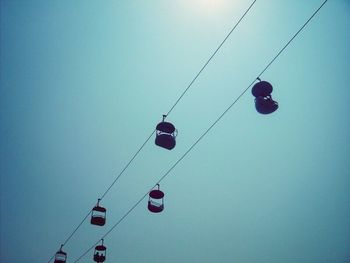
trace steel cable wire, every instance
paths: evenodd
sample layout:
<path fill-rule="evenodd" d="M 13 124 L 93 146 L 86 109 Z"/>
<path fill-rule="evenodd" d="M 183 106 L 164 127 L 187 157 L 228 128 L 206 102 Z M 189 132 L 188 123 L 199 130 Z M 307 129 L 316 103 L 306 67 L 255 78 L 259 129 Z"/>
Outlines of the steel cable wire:
<path fill-rule="evenodd" d="M 234 26 L 229 32 L 224 39 L 215 50 L 213 53 L 189 84 L 186 88 L 181 94 L 167 113 L 166 116 L 169 116 L 170 114 L 197 79 L 199 77 L 210 62 L 218 52 L 227 40 L 244 18 L 258 0 L 254 0 L 247 9 Z M 101 197 L 100 200 L 104 198 L 110 190 L 124 173 L 125 171 L 131 164 L 151 138 L 155 131 L 154 129 L 151 134 L 147 138 L 146 140 L 136 152 L 107 189 Z M 73 231 L 65 241 L 63 245 L 67 244 L 68 242 L 75 234 L 91 212 L 91 209 L 89 212 Z M 48 261 L 48 263 L 52 260 L 54 256 Z"/>
<path fill-rule="evenodd" d="M 319 11 L 326 3 L 329 0 L 325 0 L 320 6 L 310 17 L 302 26 L 284 46 L 277 54 L 258 75 L 248 86 L 246 89 L 241 92 L 241 93 L 210 126 L 191 146 L 169 169 L 157 182 L 155 186 L 168 176 L 168 175 L 187 155 L 210 131 L 238 101 L 262 75 L 275 61 L 283 52 L 290 44 L 295 38 L 306 26 Z M 75 263 L 79 261 L 91 250 L 95 247 L 94 246 L 107 236 L 127 217 L 145 198 L 149 194 L 150 190 L 149 190 L 112 226 L 110 230 L 109 230 L 92 246 L 87 250 L 76 260 L 73 262 Z M 153 189 L 154 187 L 150 188 Z"/>

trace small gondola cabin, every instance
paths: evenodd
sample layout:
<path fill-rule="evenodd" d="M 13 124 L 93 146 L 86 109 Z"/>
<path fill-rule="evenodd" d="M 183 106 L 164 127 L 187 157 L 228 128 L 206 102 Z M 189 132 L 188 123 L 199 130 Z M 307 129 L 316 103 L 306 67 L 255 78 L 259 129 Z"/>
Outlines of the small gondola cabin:
<path fill-rule="evenodd" d="M 100 263 L 105 262 L 106 258 L 106 248 L 103 244 L 103 238 L 102 240 L 102 244 L 95 247 L 95 249 L 93 259 L 95 262 Z"/>
<path fill-rule="evenodd" d="M 163 211 L 164 209 L 164 194 L 160 189 L 160 187 L 158 183 L 157 185 L 157 189 L 150 191 L 149 195 L 148 208 L 149 211 L 154 213 L 158 213 Z"/>
<path fill-rule="evenodd" d="M 100 200 L 99 198 L 97 205 L 92 209 L 91 216 L 91 221 L 90 219 L 91 224 L 101 226 L 105 225 L 106 221 L 106 208 L 103 207 L 99 205 Z"/>
<path fill-rule="evenodd" d="M 56 252 L 54 260 L 54 263 L 66 263 L 67 257 L 67 253 L 63 251 L 62 250 L 63 245 L 62 244 L 60 250 Z"/>

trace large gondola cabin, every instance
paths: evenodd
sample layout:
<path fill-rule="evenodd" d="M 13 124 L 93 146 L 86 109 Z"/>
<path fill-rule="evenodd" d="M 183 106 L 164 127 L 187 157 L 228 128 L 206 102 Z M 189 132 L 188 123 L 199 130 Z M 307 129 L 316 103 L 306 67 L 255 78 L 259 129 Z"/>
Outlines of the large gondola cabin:
<path fill-rule="evenodd" d="M 156 136 L 155 143 L 156 145 L 166 149 L 171 150 L 175 147 L 176 143 L 177 130 L 173 124 L 169 122 L 166 122 L 165 119 L 166 115 L 163 115 L 163 121 L 159 123 L 156 127 Z"/>
<path fill-rule="evenodd" d="M 272 85 L 268 82 L 266 81 L 262 81 L 258 78 L 259 82 L 254 85 L 252 89 L 252 93 L 255 98 L 255 107 L 258 112 L 262 114 L 268 114 L 272 113 L 278 109 L 278 103 L 272 99 L 271 92 L 272 94 L 273 89 Z"/>

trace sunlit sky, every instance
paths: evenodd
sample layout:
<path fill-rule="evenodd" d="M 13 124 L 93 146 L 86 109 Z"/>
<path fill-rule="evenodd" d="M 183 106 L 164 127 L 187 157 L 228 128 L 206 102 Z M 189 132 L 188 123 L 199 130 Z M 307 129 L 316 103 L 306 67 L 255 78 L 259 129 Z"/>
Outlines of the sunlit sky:
<path fill-rule="evenodd" d="M 0 262 L 47 262 L 54 254 L 129 161 L 161 119 L 170 109 L 204 64 L 253 1 L 216 0 L 134 1 L 91 1 L 1 0 L 0 75 L 0 128 L 1 218 Z M 350 262 L 350 174 L 348 166 L 350 153 L 350 105 L 348 101 L 348 80 L 350 64 L 350 2 L 346 0 L 330 0 L 291 44 L 261 77 L 273 85 L 273 99 L 279 103 L 279 109 L 268 116 L 256 112 L 250 89 L 202 140 L 171 172 L 160 184 L 165 196 L 165 210 L 158 214 L 149 213 L 146 198 L 105 238 L 108 262 L 184 262 L 301 263 Z M 104 198 L 102 204 L 107 210 L 107 224 L 103 227 L 91 226 L 88 219 L 62 249 L 68 253 L 68 262 L 73 262 L 104 235 L 169 169 L 248 86 L 321 4 L 321 0 L 297 1 L 258 0 L 217 54 L 167 118 L 178 128 L 177 146 L 170 152 L 157 146 L 152 138 Z M 92 262 L 93 251 L 89 251 L 79 262 Z"/>

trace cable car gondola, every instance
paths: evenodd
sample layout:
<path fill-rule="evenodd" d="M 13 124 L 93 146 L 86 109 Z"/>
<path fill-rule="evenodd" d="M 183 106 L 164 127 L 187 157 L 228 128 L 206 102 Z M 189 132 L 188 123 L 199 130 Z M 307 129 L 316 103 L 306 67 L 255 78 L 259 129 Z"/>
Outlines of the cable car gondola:
<path fill-rule="evenodd" d="M 161 147 L 166 149 L 171 150 L 175 147 L 176 143 L 175 139 L 177 135 L 177 131 L 175 127 L 172 123 L 164 121 L 166 116 L 167 115 L 163 115 L 163 121 L 159 123 L 156 127 L 156 135 L 155 144 Z"/>
<path fill-rule="evenodd" d="M 272 99 L 271 93 L 272 93 L 273 89 L 272 85 L 269 82 L 265 81 L 261 81 L 258 77 L 259 82 L 254 85 L 252 89 L 252 93 L 255 98 L 255 106 L 257 111 L 262 114 L 269 114 L 277 110 L 278 108 L 278 103 Z"/>
<path fill-rule="evenodd" d="M 105 262 L 106 256 L 106 248 L 103 244 L 104 240 L 102 238 L 102 244 L 95 247 L 95 249 L 93 259 L 95 262 L 100 263 Z"/>
<path fill-rule="evenodd" d="M 106 219 L 106 208 L 103 207 L 99 205 L 100 199 L 98 199 L 97 205 L 92 209 L 91 216 L 91 224 L 101 226 L 105 225 Z"/>
<path fill-rule="evenodd" d="M 54 260 L 54 263 L 66 263 L 67 255 L 67 253 L 63 251 L 62 250 L 63 245 L 61 245 L 60 250 L 57 252 L 56 252 Z"/>
<path fill-rule="evenodd" d="M 149 211 L 154 213 L 158 213 L 163 211 L 164 209 L 164 194 L 160 189 L 160 187 L 158 183 L 157 185 L 157 189 L 150 191 L 149 195 L 148 208 Z"/>

